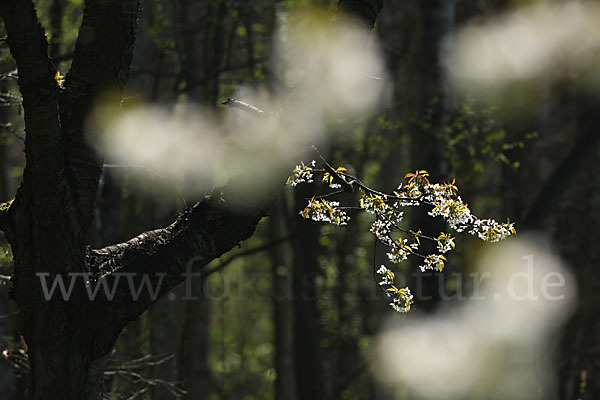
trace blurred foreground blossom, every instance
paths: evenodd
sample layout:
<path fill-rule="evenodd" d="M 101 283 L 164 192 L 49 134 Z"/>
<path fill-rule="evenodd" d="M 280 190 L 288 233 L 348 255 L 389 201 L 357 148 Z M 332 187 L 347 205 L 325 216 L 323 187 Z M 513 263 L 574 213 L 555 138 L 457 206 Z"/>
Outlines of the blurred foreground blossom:
<path fill-rule="evenodd" d="M 597 88 L 599 84 L 597 66 L 600 61 L 600 7 L 597 3 L 574 1 L 563 3 L 543 2 L 518 8 L 501 16 L 467 25 L 449 38 L 444 59 L 447 75 L 455 88 L 467 90 L 471 94 L 487 97 L 500 94 L 506 90 L 516 90 L 520 94 L 525 94 L 536 85 L 543 85 L 552 80 L 566 78 L 574 79 L 586 87 L 591 85 Z"/>
<path fill-rule="evenodd" d="M 171 109 L 142 105 L 126 110 L 98 108 L 92 125 L 99 151 L 111 163 L 133 166 L 128 172 L 135 174 L 144 190 L 157 186 L 167 192 L 183 187 L 186 193 L 201 194 L 241 173 L 250 178 L 265 181 L 283 178 L 290 167 L 315 145 L 325 144 L 329 124 L 346 122 L 355 123 L 370 115 L 382 101 L 386 76 L 377 44 L 373 42 L 366 30 L 344 22 L 331 23 L 331 15 L 327 18 L 318 13 L 300 15 L 286 14 L 281 18 L 282 24 L 276 41 L 273 68 L 285 84 L 269 94 L 250 88 L 239 88 L 239 98 L 262 109 L 265 113 L 246 113 L 240 110 L 229 109 L 222 113 L 195 105 L 177 105 Z"/>
<path fill-rule="evenodd" d="M 397 394 L 402 390 L 411 394 L 408 398 L 437 399 L 542 399 L 551 388 L 553 377 L 551 347 L 554 333 L 570 314 L 574 306 L 576 292 L 573 279 L 558 258 L 552 254 L 546 242 L 529 237 L 519 237 L 488 248 L 477 264 L 481 287 L 469 299 L 442 309 L 432 316 L 403 320 L 402 325 L 390 328 L 380 336 L 377 346 L 375 369 L 378 377 L 395 389 Z"/>

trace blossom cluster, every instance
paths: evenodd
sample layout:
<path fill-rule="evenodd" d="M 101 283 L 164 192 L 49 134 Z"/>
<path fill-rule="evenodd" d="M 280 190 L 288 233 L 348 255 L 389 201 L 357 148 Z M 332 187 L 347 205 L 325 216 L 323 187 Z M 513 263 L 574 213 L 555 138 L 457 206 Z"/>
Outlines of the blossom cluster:
<path fill-rule="evenodd" d="M 430 254 L 425 256 L 423 265 L 418 266 L 422 272 L 429 270 L 443 271 L 445 264 L 447 260 L 443 255 L 435 254 Z"/>
<path fill-rule="evenodd" d="M 509 222 L 505 223 L 499 223 L 493 219 L 487 219 L 479 220 L 474 221 L 472 228 L 468 232 L 473 235 L 477 235 L 482 240 L 490 242 L 496 242 L 503 240 L 512 235 L 516 234 L 516 230 L 514 227 L 514 223 Z"/>
<path fill-rule="evenodd" d="M 448 198 L 442 199 L 438 199 L 434 202 L 434 206 L 432 210 L 430 210 L 428 214 L 433 217 L 441 216 L 443 218 L 447 221 L 450 227 L 458 232 L 462 232 L 475 222 L 477 219 L 471 212 L 467 205 L 463 203 L 459 196 L 455 199 Z"/>
<path fill-rule="evenodd" d="M 387 203 L 387 199 L 386 197 L 371 193 L 363 195 L 359 201 L 360 207 L 368 213 L 372 214 L 381 213 L 386 213 L 390 208 Z"/>
<path fill-rule="evenodd" d="M 443 254 L 453 249 L 455 246 L 454 238 L 450 236 L 450 234 L 442 232 L 436 239 L 435 237 L 437 246 L 439 252 Z"/>
<path fill-rule="evenodd" d="M 371 228 L 371 232 L 375 234 L 379 239 L 383 241 L 383 237 L 388 235 L 387 233 L 400 224 L 404 216 L 403 212 L 399 210 L 399 205 L 396 201 L 391 207 L 388 203 L 389 200 L 387 196 L 370 193 L 363 193 L 359 202 L 360 208 L 366 211 L 367 213 L 376 215 L 377 218 Z"/>
<path fill-rule="evenodd" d="M 317 162 L 313 160 L 307 165 L 303 162 L 295 167 L 292 173 L 288 178 L 286 184 L 292 186 L 296 186 L 300 183 L 313 183 L 313 170 Z"/>
<path fill-rule="evenodd" d="M 382 280 L 378 282 L 381 285 L 392 285 L 394 280 L 395 275 L 394 275 L 393 271 L 392 271 L 383 265 L 381 265 L 379 269 L 376 272 L 381 275 L 382 275 Z"/>
<path fill-rule="evenodd" d="M 341 184 L 336 182 L 335 177 L 331 174 L 329 172 L 325 172 L 323 176 L 322 181 L 328 183 L 329 188 L 333 189 L 337 189 L 341 188 Z M 340 175 L 344 174 L 347 170 L 345 167 L 341 166 L 334 171 L 339 175 Z"/>
<path fill-rule="evenodd" d="M 388 259 L 392 262 L 396 263 L 400 263 L 408 258 L 409 255 L 418 249 L 418 243 L 413 243 L 408 246 L 408 239 L 400 237 L 392 243 L 391 247 L 391 251 L 387 253 Z"/>
<path fill-rule="evenodd" d="M 315 221 L 321 221 L 331 223 L 337 225 L 346 225 L 350 218 L 343 210 L 339 208 L 339 202 L 331 201 L 325 199 L 321 199 L 313 197 L 309 201 L 308 205 L 300 213 L 303 218 L 309 218 Z"/>
<path fill-rule="evenodd" d="M 392 224 L 390 221 L 378 218 L 372 223 L 370 228 L 370 232 L 376 236 L 379 241 L 388 246 L 393 246 L 393 241 L 390 235 L 392 228 Z"/>
<path fill-rule="evenodd" d="M 466 231 L 471 234 L 477 236 L 484 241 L 495 242 L 502 240 L 517 233 L 512 222 L 500 223 L 492 219 L 480 219 L 475 216 L 468 207 L 457 194 L 458 190 L 453 179 L 452 183 L 440 184 L 426 184 L 423 188 L 424 195 L 422 200 L 434 207 L 427 213 L 433 217 L 441 216 L 448 224 L 451 228 L 458 232 Z M 450 250 L 447 246 L 441 246 L 446 251 L 439 250 L 443 252 Z M 454 247 L 452 242 L 449 246 Z"/>
<path fill-rule="evenodd" d="M 382 264 L 376 272 L 382 276 L 382 280 L 378 282 L 380 286 L 391 286 L 386 289 L 386 294 L 393 299 L 389 304 L 395 311 L 403 313 L 408 312 L 413 301 L 413 297 L 408 287 L 402 288 L 398 288 L 393 285 L 395 275 L 392 271 L 383 265 Z"/>
<path fill-rule="evenodd" d="M 388 295 L 392 298 L 392 302 L 388 303 L 394 310 L 398 312 L 403 313 L 410 311 L 411 304 L 413 304 L 413 297 L 408 287 L 402 288 L 397 288 L 393 286 L 387 290 Z"/>

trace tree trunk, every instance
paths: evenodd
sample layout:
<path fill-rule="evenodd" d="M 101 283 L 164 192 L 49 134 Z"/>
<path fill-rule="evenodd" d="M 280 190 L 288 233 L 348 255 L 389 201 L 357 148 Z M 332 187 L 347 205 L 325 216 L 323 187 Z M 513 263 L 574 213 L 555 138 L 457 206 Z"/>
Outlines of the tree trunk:
<path fill-rule="evenodd" d="M 417 26 L 414 38 L 417 64 L 414 69 L 417 75 L 412 81 L 421 83 L 415 88 L 414 99 L 415 108 L 414 113 L 419 121 L 410 139 L 411 165 L 411 170 L 420 169 L 427 170 L 435 180 L 443 179 L 444 173 L 442 144 L 438 135 L 441 128 L 444 124 L 444 115 L 447 111 L 447 102 L 441 78 L 442 73 L 439 57 L 442 41 L 452 25 L 454 16 L 453 11 L 454 4 L 452 0 L 427 0 L 418 2 L 419 22 Z M 421 309 L 432 310 L 440 300 L 440 291 L 443 286 L 438 272 L 431 271 L 423 273 L 416 272 L 418 281 L 411 284 L 416 290 L 415 296 L 422 297 L 419 305 Z M 443 221 L 433 219 L 421 212 L 415 214 L 411 222 L 415 230 L 421 229 L 426 235 L 437 237 L 446 225 Z M 415 272 L 420 261 L 415 261 L 413 267 Z M 427 246 L 431 243 L 422 243 L 422 246 Z"/>
<path fill-rule="evenodd" d="M 317 307 L 317 292 L 316 283 L 317 277 L 320 273 L 317 257 L 319 226 L 311 221 L 301 220 L 295 217 L 295 212 L 291 212 L 292 218 L 290 224 L 299 238 L 292 240 L 293 250 L 293 270 L 292 281 L 294 304 L 294 340 L 295 354 L 294 358 L 295 378 L 299 399 L 312 399 L 317 400 L 326 398 L 326 383 L 323 376 L 321 337 L 321 329 L 319 315 Z M 295 201 L 294 210 L 301 209 L 305 204 L 305 200 L 308 196 L 307 188 L 299 187 L 295 193 Z"/>
<path fill-rule="evenodd" d="M 275 389 L 275 400 L 297 400 L 297 389 L 295 380 L 294 333 L 293 325 L 294 319 L 292 284 L 291 286 L 292 273 L 286 251 L 284 246 L 275 246 L 271 251 L 273 286 L 273 309 L 275 356 L 274 364 L 276 372 Z M 277 203 L 269 219 L 270 235 L 272 241 L 278 240 L 285 235 L 282 224 L 285 220 L 285 197 L 281 197 Z"/>

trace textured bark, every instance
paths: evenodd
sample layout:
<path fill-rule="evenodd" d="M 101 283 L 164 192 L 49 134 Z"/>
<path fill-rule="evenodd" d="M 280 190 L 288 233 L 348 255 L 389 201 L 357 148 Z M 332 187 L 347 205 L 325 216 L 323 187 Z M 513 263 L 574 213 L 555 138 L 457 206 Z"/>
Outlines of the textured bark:
<path fill-rule="evenodd" d="M 89 248 L 98 182 L 103 161 L 86 141 L 84 123 L 98 97 L 108 92 L 116 95 L 112 101 L 117 102 L 128 76 L 134 42 L 139 0 L 87 0 L 70 70 L 62 88 L 55 81 L 55 70 L 48 56 L 48 44 L 31 0 L 3 0 L 0 4 L 0 14 L 5 22 L 10 50 L 18 66 L 27 135 L 25 146 L 26 164 L 22 183 L 13 202 L 0 204 L 0 225 L 12 247 L 15 263 L 11 295 L 18 304 L 23 320 L 23 334 L 28 345 L 31 368 L 31 400 L 101 400 L 105 360 L 124 326 L 136 318 L 161 296 L 185 279 L 186 264 L 193 259 L 195 268 L 200 268 L 252 235 L 259 221 L 268 211 L 277 189 L 257 182 L 253 177 L 241 177 L 182 212 L 172 224 L 165 228 L 147 232 L 124 243 L 95 250 Z M 61 276 L 68 287 L 72 274 L 88 275 L 92 287 L 102 279 L 117 288 L 113 298 L 100 290 L 93 301 L 89 298 L 84 279 L 76 279 L 73 291 L 67 300 L 58 295 L 46 300 L 39 273 L 48 274 L 49 287 L 55 277 Z M 371 26 L 382 1 L 342 1 L 339 6 L 343 11 L 363 16 Z M 145 278 L 157 291 L 156 296 L 144 290 L 135 298 L 128 283 L 128 278 L 138 289 Z M 245 185 L 248 193 L 263 193 L 252 201 L 232 189 Z M 128 274 L 124 282 L 117 285 L 119 274 Z"/>
<path fill-rule="evenodd" d="M 86 271 L 87 234 L 92 222 L 93 206 L 101 163 L 83 140 L 83 123 L 89 112 L 93 97 L 106 90 L 121 87 L 126 81 L 136 23 L 137 1 L 87 2 L 72 68 L 63 91 L 54 79 L 55 71 L 48 57 L 48 44 L 37 18 L 32 1 L 26 0 L 3 1 L 0 10 L 8 35 L 8 44 L 19 69 L 19 85 L 22 93 L 27 135 L 25 146 L 26 164 L 23 180 L 14 201 L 0 219 L 4 231 L 12 247 L 15 260 L 12 295 L 19 306 L 23 319 L 23 334 L 28 344 L 31 367 L 31 399 L 100 399 L 103 376 L 103 357 L 111 348 L 120 330 L 119 326 L 107 326 L 100 315 L 91 309 L 91 305 L 71 299 L 67 301 L 56 299 L 46 302 L 37 273 L 61 274 Z"/>

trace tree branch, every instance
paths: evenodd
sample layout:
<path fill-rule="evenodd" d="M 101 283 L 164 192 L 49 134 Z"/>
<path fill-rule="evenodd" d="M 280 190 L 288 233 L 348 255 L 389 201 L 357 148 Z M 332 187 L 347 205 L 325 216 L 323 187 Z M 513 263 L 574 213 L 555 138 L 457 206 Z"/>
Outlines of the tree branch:
<path fill-rule="evenodd" d="M 55 213 L 62 200 L 55 193 L 65 189 L 64 160 L 62 148 L 62 137 L 57 102 L 59 88 L 55 79 L 55 71 L 48 57 L 48 44 L 43 29 L 38 21 L 32 0 L 3 0 L 0 4 L 0 13 L 5 24 L 8 35 L 7 40 L 11 53 L 17 64 L 19 75 L 18 81 L 23 98 L 23 104 L 28 135 L 25 148 L 27 164 L 24 174 L 24 183 L 33 193 L 32 199 L 39 204 L 44 204 L 48 214 Z"/>
<path fill-rule="evenodd" d="M 237 183 L 233 182 L 224 188 L 216 190 L 202 201 L 183 211 L 171 225 L 165 228 L 147 232 L 123 243 L 90 252 L 89 259 L 94 266 L 92 272 L 97 277 L 104 277 L 111 286 L 118 279 L 117 291 L 114 299 L 103 306 L 107 317 L 124 324 L 138 316 L 151 304 L 186 278 L 185 272 L 188 266 L 197 270 L 231 249 L 252 235 L 260 219 L 267 214 L 277 189 L 257 186 L 264 194 L 263 199 L 244 209 L 234 202 L 236 196 L 231 190 Z M 145 289 L 137 300 L 133 298 L 128 279 L 134 282 L 134 287 L 140 287 L 144 279 L 154 288 L 159 288 L 155 297 Z M 124 273 L 132 276 L 123 279 Z"/>
<path fill-rule="evenodd" d="M 245 251 L 239 252 L 231 256 L 225 260 L 221 262 L 213 268 L 203 273 L 204 278 L 222 270 L 234 261 L 239 258 L 265 251 L 270 249 L 280 244 L 288 241 L 294 237 L 290 235 L 288 236 L 282 237 L 265 244 L 261 245 L 257 247 L 251 248 Z"/>
<path fill-rule="evenodd" d="M 237 108 L 247 112 L 258 117 L 263 117 L 267 114 L 263 110 L 248 103 L 240 101 L 233 98 L 229 98 L 224 101 L 220 103 L 223 105 L 226 105 L 233 108 Z"/>
<path fill-rule="evenodd" d="M 600 134 L 597 132 L 599 120 L 592 114 L 580 119 L 585 122 L 582 133 L 572 147 L 569 153 L 554 170 L 539 192 L 537 196 L 523 215 L 520 223 L 525 227 L 532 229 L 539 229 L 550 214 L 552 210 L 567 189 L 572 180 L 573 174 L 582 169 L 585 164 L 589 161 L 589 157 L 600 148 Z"/>

